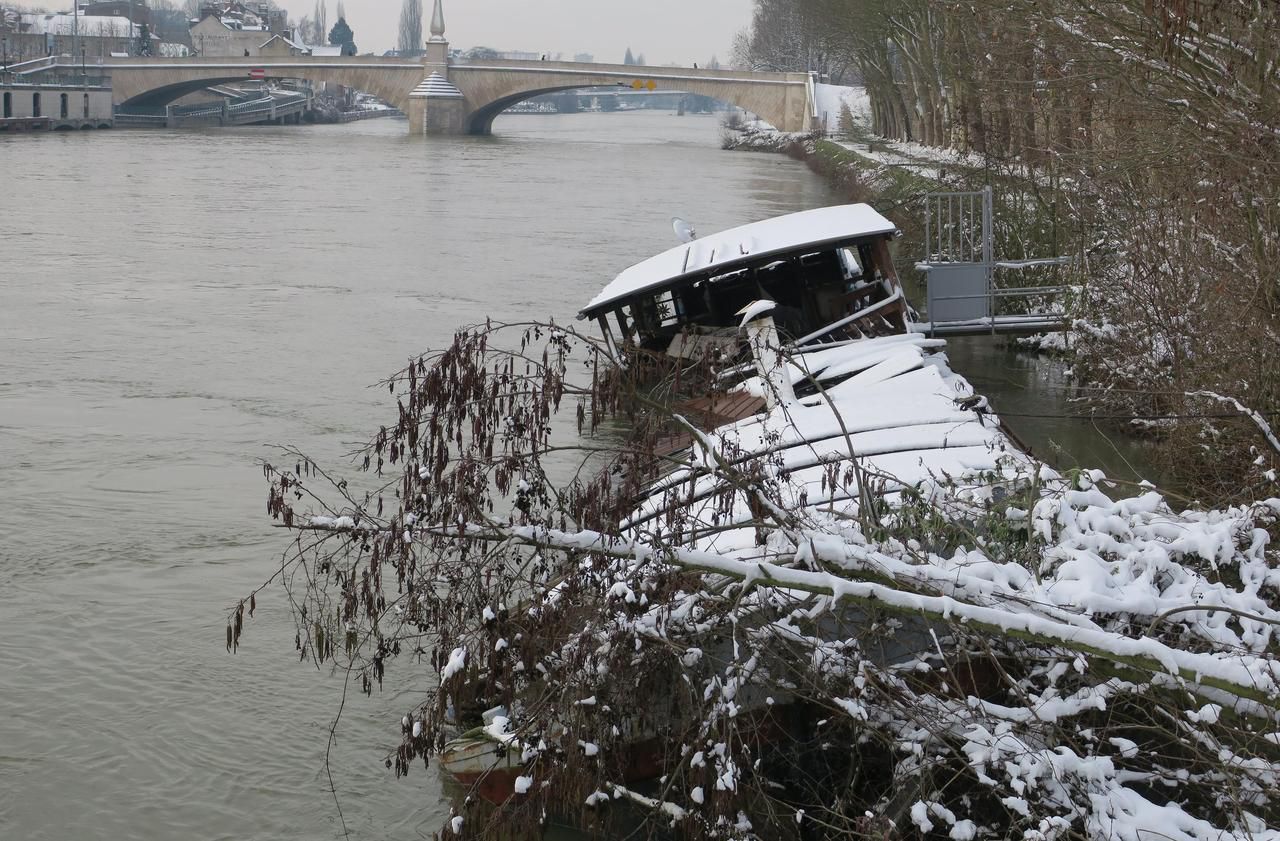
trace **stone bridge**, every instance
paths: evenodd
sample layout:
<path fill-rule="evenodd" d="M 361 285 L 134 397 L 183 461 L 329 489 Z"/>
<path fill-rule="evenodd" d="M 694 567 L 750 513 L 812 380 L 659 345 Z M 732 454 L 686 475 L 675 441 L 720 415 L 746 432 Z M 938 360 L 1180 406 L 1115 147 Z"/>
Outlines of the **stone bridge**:
<path fill-rule="evenodd" d="M 489 134 L 496 115 L 517 102 L 543 94 L 590 87 L 616 87 L 673 90 L 705 95 L 746 109 L 783 132 L 809 131 L 815 116 L 813 78 L 809 73 L 775 73 L 541 61 L 450 59 L 440 0 L 436 0 L 425 55 L 420 59 L 355 56 L 343 57 L 280 56 L 157 58 L 108 58 L 100 63 L 111 75 L 115 105 L 159 107 L 206 87 L 257 78 L 305 80 L 318 83 L 331 82 L 374 94 L 408 114 L 412 134 Z"/>

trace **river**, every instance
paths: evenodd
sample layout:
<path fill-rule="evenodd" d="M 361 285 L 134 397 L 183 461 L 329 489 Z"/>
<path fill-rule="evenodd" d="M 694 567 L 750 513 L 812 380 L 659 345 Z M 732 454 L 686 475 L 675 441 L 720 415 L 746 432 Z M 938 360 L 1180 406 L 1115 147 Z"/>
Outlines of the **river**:
<path fill-rule="evenodd" d="M 290 612 L 278 587 L 264 594 L 238 654 L 226 654 L 223 631 L 227 608 L 268 575 L 284 544 L 265 516 L 265 484 L 254 460 L 269 455 L 266 443 L 294 442 L 332 462 L 395 411 L 373 382 L 421 350 L 447 342 L 456 326 L 489 318 L 570 317 L 620 268 L 672 244 L 668 217 L 681 214 L 706 231 L 837 200 L 819 179 L 785 156 L 720 152 L 715 118 L 644 113 L 503 116 L 491 138 L 410 139 L 402 122 L 385 120 L 337 126 L 0 136 L 5 212 L 0 226 L 0 476 L 6 533 L 0 551 L 0 837 L 25 839 L 319 839 L 341 834 L 323 763 L 329 726 L 342 701 L 342 681 L 294 659 Z M 388 684 L 388 692 L 348 699 L 331 762 L 345 820 L 355 838 L 428 838 L 448 810 L 435 769 L 396 782 L 382 764 L 382 751 L 399 741 L 394 723 L 413 700 Z M 1062 411 L 1061 390 L 1043 391 L 1044 365 L 977 341 L 956 346 L 957 368 L 983 367 L 996 407 L 1034 391 L 1034 405 Z"/>

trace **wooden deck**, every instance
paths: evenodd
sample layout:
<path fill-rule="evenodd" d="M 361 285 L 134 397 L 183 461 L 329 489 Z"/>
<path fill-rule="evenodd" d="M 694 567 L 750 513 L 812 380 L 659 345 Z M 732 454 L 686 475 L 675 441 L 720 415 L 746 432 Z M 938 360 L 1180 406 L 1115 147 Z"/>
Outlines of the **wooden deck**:
<path fill-rule="evenodd" d="M 679 405 L 673 409 L 700 430 L 711 430 L 756 415 L 764 409 L 765 403 L 763 398 L 740 392 L 732 392 L 727 394 L 695 398 Z M 682 430 L 674 434 L 660 438 L 654 445 L 655 458 L 664 459 L 691 446 L 694 437 L 687 431 Z"/>

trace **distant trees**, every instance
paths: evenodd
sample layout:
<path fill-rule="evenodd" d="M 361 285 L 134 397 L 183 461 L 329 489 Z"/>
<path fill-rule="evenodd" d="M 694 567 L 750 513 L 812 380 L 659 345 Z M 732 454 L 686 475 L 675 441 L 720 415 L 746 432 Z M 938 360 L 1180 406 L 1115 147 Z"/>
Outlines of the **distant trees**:
<path fill-rule="evenodd" d="M 352 56 L 358 53 L 354 40 L 353 33 L 343 16 L 339 16 L 337 22 L 329 34 L 329 44 L 343 47 L 342 54 Z"/>
<path fill-rule="evenodd" d="M 290 21 L 290 26 L 293 30 L 295 39 L 299 42 L 304 44 L 313 45 L 319 43 L 325 39 L 317 34 L 318 28 L 314 20 L 309 16 L 304 16 L 300 19 L 295 19 Z"/>
<path fill-rule="evenodd" d="M 186 9 L 177 5 L 169 0 L 153 0 L 150 6 L 151 14 L 151 23 L 154 34 L 163 42 L 174 43 L 181 43 L 190 46 L 189 23 L 190 17 L 195 16 L 188 14 Z"/>
<path fill-rule="evenodd" d="M 420 53 L 423 49 L 422 28 L 422 0 L 403 0 L 399 24 L 398 49 L 401 55 L 412 55 Z"/>
<path fill-rule="evenodd" d="M 756 0 L 751 26 L 735 37 L 732 60 L 739 67 L 780 72 L 796 72 L 815 71 L 828 77 L 834 83 L 846 82 L 855 63 L 854 38 L 864 23 L 849 13 L 850 0 Z M 909 4 L 915 0 L 902 0 Z"/>
<path fill-rule="evenodd" d="M 139 32 L 136 40 L 135 55 L 142 57 L 148 57 L 152 55 L 152 38 L 150 28 L 145 22 L 139 26 Z"/>

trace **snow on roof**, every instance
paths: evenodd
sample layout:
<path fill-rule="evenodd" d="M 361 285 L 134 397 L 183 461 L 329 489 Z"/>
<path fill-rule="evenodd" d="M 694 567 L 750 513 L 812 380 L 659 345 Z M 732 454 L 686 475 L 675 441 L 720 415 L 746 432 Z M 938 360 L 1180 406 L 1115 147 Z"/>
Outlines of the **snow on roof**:
<path fill-rule="evenodd" d="M 895 225 L 866 204 L 851 204 L 821 208 L 784 215 L 729 229 L 658 254 L 623 271 L 583 308 L 579 317 L 594 317 L 607 308 L 639 293 L 664 287 L 687 278 L 728 271 L 735 267 L 757 261 L 761 258 L 811 246 L 818 248 L 845 243 L 866 236 L 890 234 L 897 230 Z"/>
<path fill-rule="evenodd" d="M 22 22 L 28 33 L 68 36 L 78 32 L 81 36 L 137 37 L 140 31 L 128 18 L 120 16 L 55 14 L 22 14 Z"/>
<path fill-rule="evenodd" d="M 310 48 L 312 56 L 335 57 L 342 56 L 343 47 L 340 45 L 318 45 Z"/>
<path fill-rule="evenodd" d="M 457 99 L 465 98 L 462 92 L 438 73 L 433 71 L 430 75 L 421 82 L 410 94 L 410 98 L 423 98 L 438 99 L 442 98 Z"/>
<path fill-rule="evenodd" d="M 280 34 L 276 34 L 258 47 L 258 49 L 262 49 L 277 40 L 283 41 L 286 45 L 292 49 L 296 49 L 305 52 L 308 48 Z"/>

